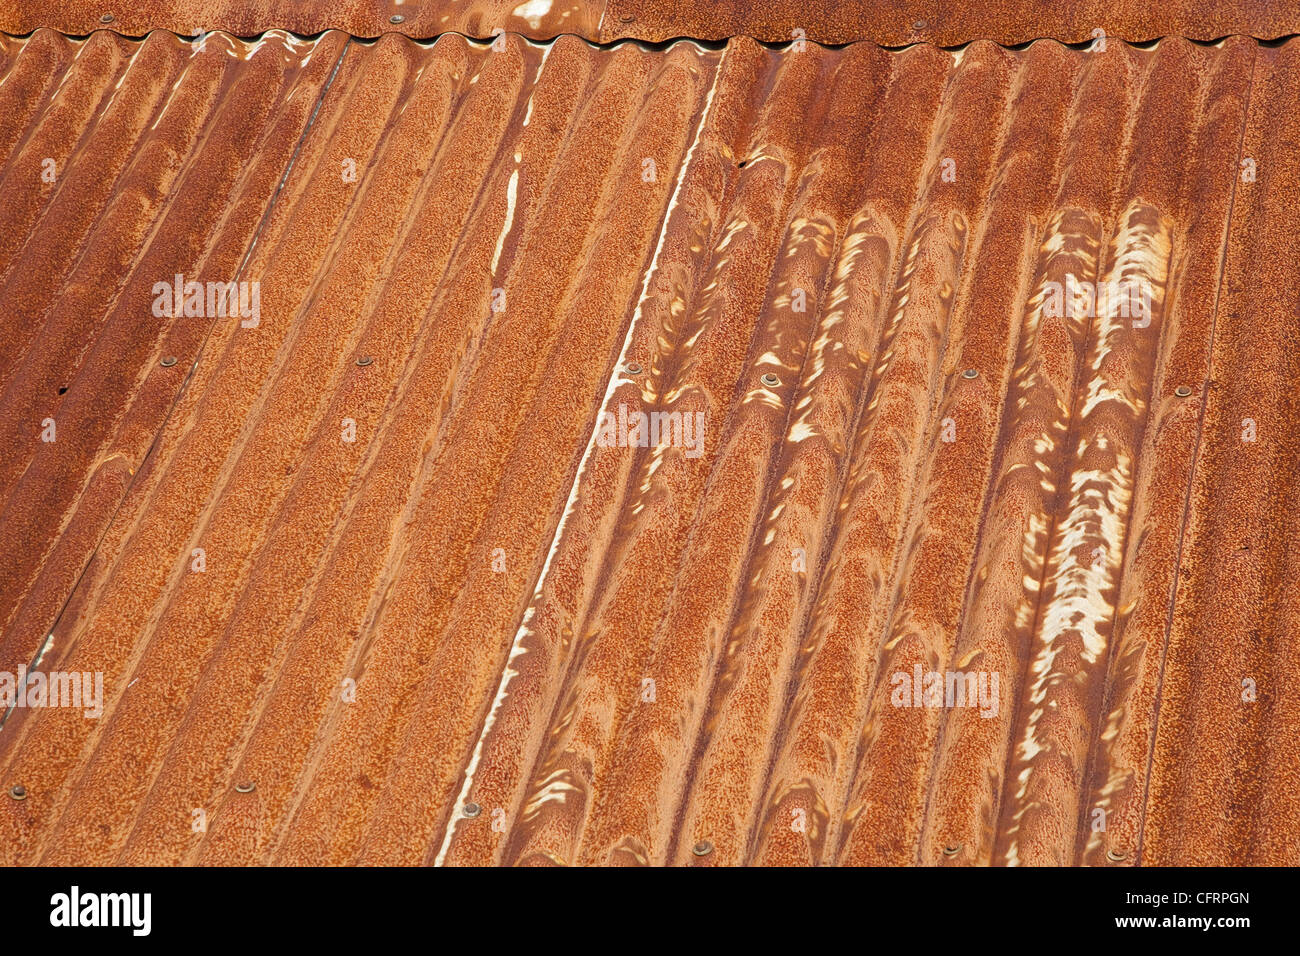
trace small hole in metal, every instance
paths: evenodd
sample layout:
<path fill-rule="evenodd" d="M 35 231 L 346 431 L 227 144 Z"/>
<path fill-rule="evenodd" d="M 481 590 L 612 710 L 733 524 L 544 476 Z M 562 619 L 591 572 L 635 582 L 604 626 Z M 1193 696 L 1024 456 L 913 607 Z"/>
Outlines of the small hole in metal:
<path fill-rule="evenodd" d="M 692 847 L 692 853 L 697 856 L 705 856 L 711 853 L 713 849 L 712 843 L 706 840 L 699 842 Z"/>
<path fill-rule="evenodd" d="M 26 798 L 27 794 L 25 787 L 20 784 L 16 784 L 10 787 L 9 794 L 15 800 L 23 800 Z"/>
<path fill-rule="evenodd" d="M 390 23 L 395 24 L 400 24 L 404 22 L 404 15 L 397 14 L 390 16 Z"/>
<path fill-rule="evenodd" d="M 1108 860 L 1112 862 L 1121 862 L 1125 860 L 1127 856 L 1126 852 L 1122 851 L 1118 851 L 1114 849 L 1108 850 L 1106 855 Z"/>
<path fill-rule="evenodd" d="M 963 378 L 968 379 L 974 379 L 978 377 L 979 373 L 977 369 L 969 368 L 964 370 L 962 374 Z"/>
<path fill-rule="evenodd" d="M 68 390 L 68 386 L 61 386 L 58 390 L 58 394 L 61 395 L 65 394 Z"/>
<path fill-rule="evenodd" d="M 633 362 L 629 362 L 624 366 L 624 370 L 627 374 L 634 375 L 640 375 L 643 369 L 640 364 Z"/>
<path fill-rule="evenodd" d="M 463 815 L 468 818 L 473 818 L 479 816 L 481 812 L 481 807 L 477 803 L 469 802 L 464 805 L 462 809 Z"/>
<path fill-rule="evenodd" d="M 238 793 L 250 793 L 254 791 L 256 787 L 254 782 L 250 781 L 243 781 L 245 782 L 238 783 L 235 788 Z"/>
<path fill-rule="evenodd" d="M 1177 397 L 1184 398 L 1191 396 L 1192 392 L 1191 388 L 1187 386 L 1178 386 L 1175 390 L 1175 394 Z"/>
<path fill-rule="evenodd" d="M 374 360 L 372 356 L 364 356 L 357 359 L 355 365 L 362 367 L 370 366 Z"/>
<path fill-rule="evenodd" d="M 160 359 L 160 364 L 162 367 L 169 368 L 175 366 L 177 363 L 177 359 L 173 356 L 168 356 Z"/>
<path fill-rule="evenodd" d="M 952 857 L 958 854 L 961 851 L 963 844 L 950 844 L 943 847 L 943 854 L 948 857 Z"/>
<path fill-rule="evenodd" d="M 100 18 L 100 22 L 106 24 L 110 23 L 114 21 L 114 15 L 105 13 Z"/>
<path fill-rule="evenodd" d="M 780 380 L 778 376 L 772 373 L 766 373 L 761 378 L 762 384 L 769 387 L 775 387 L 780 384 Z"/>

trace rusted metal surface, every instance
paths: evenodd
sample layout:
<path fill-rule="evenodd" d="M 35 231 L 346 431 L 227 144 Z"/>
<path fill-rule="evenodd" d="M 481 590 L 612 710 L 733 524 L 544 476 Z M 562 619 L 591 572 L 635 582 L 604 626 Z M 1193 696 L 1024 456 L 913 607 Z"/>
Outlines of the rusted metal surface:
<path fill-rule="evenodd" d="M 685 36 L 712 40 L 745 35 L 771 42 L 788 42 L 798 35 L 830 44 L 869 40 L 893 47 L 924 41 L 945 46 L 985 39 L 1012 45 L 1044 37 L 1075 44 L 1104 36 L 1137 42 L 1170 35 L 1210 41 L 1235 34 L 1271 39 L 1300 32 L 1300 12 L 1290 5 L 1263 0 L 1177 0 L 1156 4 L 1116 0 L 1010 0 L 994 3 L 963 0 L 781 0 L 772 3 L 749 0 L 700 0 L 661 4 L 645 0 L 610 0 L 601 22 L 600 38 L 603 42 L 626 36 L 656 41 Z"/>
<path fill-rule="evenodd" d="M 4 0 L 0 5 L 0 30 L 21 35 L 42 26 L 79 35 L 106 28 L 131 36 L 142 36 L 157 28 L 189 36 L 218 29 L 249 38 L 270 29 L 282 29 L 302 35 L 313 35 L 332 29 L 371 39 L 387 32 L 418 38 L 432 38 L 451 31 L 478 38 L 489 38 L 497 31 L 515 33 L 535 39 L 550 39 L 565 33 L 596 40 L 607 0 L 433 0 L 429 2 L 406 2 L 399 0 L 164 0 L 142 4 L 90 3 L 80 0 L 67 4 L 28 0 Z"/>
<path fill-rule="evenodd" d="M 1300 44 L 1162 42 L 1083 51 L 1044 41 L 1014 51 L 982 40 L 963 49 L 673 44 L 661 49 L 523 40 L 290 38 L 64 37 L 44 30 L 1 45 L 0 303 L 11 320 L 4 348 L 1 667 L 104 674 L 104 709 L 17 707 L 0 730 L 0 785 L 24 793 L 0 805 L 4 863 L 804 864 L 1300 863 L 1292 675 L 1299 667 L 1294 508 L 1300 457 L 1300 309 L 1289 276 L 1300 168 L 1294 156 Z M 174 278 L 260 283 L 259 316 L 155 316 L 156 284 Z M 984 694 L 933 704 L 913 678 L 954 673 Z M 638 445 L 637 414 L 656 415 L 658 444 Z M 1114 294 L 1128 282 L 1150 294 L 1137 306 Z"/>
<path fill-rule="evenodd" d="M 993 3 L 922 0 L 793 0 L 696 0 L 669 2 L 640 0 L 430 0 L 421 3 L 396 0 L 150 0 L 143 4 L 118 5 L 100 0 L 4 0 L 0 5 L 0 31 L 23 35 L 43 26 L 80 36 L 102 28 L 140 37 L 157 28 L 189 36 L 217 29 L 248 37 L 276 28 L 310 36 L 334 28 L 362 38 L 394 32 L 415 38 L 432 38 L 451 31 L 483 39 L 501 30 L 541 40 L 568 34 L 603 43 L 625 38 L 654 41 L 688 38 L 719 40 L 743 36 L 780 44 L 798 37 L 834 44 L 869 40 L 893 47 L 922 42 L 948 46 L 984 39 L 1010 45 L 1046 37 L 1069 43 L 1093 41 L 1100 35 L 1137 42 L 1173 35 L 1211 41 L 1236 34 L 1270 40 L 1300 32 L 1300 9 L 1276 0 L 1172 0 L 1151 4 L 1136 0 L 1072 0 L 1047 4 L 1039 0 L 1003 0 Z"/>

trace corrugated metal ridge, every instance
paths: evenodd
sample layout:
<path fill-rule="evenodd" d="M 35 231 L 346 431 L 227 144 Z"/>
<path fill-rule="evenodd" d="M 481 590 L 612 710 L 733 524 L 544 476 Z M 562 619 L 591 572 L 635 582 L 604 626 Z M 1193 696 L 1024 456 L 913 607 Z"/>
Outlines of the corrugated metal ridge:
<path fill-rule="evenodd" d="M 45 32 L 62 37 L 71 43 L 80 43 L 97 34 L 112 35 L 125 42 L 140 42 L 155 34 L 167 34 L 182 43 L 194 43 L 208 37 L 223 37 L 234 43 L 249 46 L 273 37 L 309 44 L 328 34 L 338 35 L 362 46 L 369 46 L 386 36 L 407 39 L 420 47 L 430 47 L 444 39 L 459 38 L 474 46 L 488 46 L 512 37 L 537 48 L 545 48 L 562 38 L 576 40 L 595 50 L 609 50 L 630 46 L 648 52 L 663 52 L 679 44 L 690 44 L 702 50 L 721 51 L 733 40 L 754 38 L 736 37 L 713 39 L 678 36 L 661 40 L 651 40 L 633 36 L 619 37 L 601 41 L 570 34 L 540 37 L 514 32 L 484 36 L 452 31 L 424 37 L 409 37 L 395 31 L 372 36 L 356 35 L 332 28 L 320 33 L 299 32 L 277 27 L 245 35 L 223 29 L 193 33 L 178 32 L 169 28 L 154 28 L 143 34 L 133 34 L 108 27 L 101 27 L 83 35 L 49 28 L 38 28 L 35 33 Z M 1094 51 L 1093 43 L 1079 43 L 1046 36 L 1015 42 L 1003 42 L 982 38 L 950 44 L 944 44 L 922 39 L 894 45 L 864 39 L 840 43 L 816 40 L 755 41 L 762 47 L 777 53 L 789 51 L 797 45 L 802 49 L 817 49 L 829 52 L 856 46 L 875 47 L 886 53 L 899 53 L 914 47 L 931 47 L 949 53 L 959 53 L 977 43 L 993 45 L 1013 52 L 1028 49 L 1037 44 L 1052 44 L 1073 52 L 1086 53 Z M 1098 49 L 1114 44 L 1137 49 L 1156 49 L 1162 42 L 1180 40 L 1202 47 L 1219 47 L 1232 40 L 1281 44 L 1300 36 L 1299 32 L 1272 40 L 1261 40 L 1241 33 L 1205 39 L 1176 34 L 1165 34 L 1141 40 L 1132 40 L 1110 37 Z M 33 34 L 0 30 L 0 36 L 19 42 L 30 39 Z"/>
<path fill-rule="evenodd" d="M 0 303 L 19 320 L 0 341 L 0 536 L 0 671 L 27 665 L 105 675 L 104 713 L 19 708 L 0 734 L 0 784 L 23 783 L 25 800 L 0 800 L 0 843 L 8 863 L 1294 863 L 1300 860 L 1295 624 L 1300 432 L 1300 325 L 1288 272 L 1300 187 L 1298 42 L 1067 46 L 787 47 L 554 43 L 319 39 L 92 35 L 77 41 L 44 30 L 0 43 Z M 262 290 L 256 322 L 155 314 L 157 283 L 178 274 L 202 282 L 255 276 Z M 974 675 L 975 703 L 932 705 L 916 674 Z M 669 416 L 660 447 L 627 442 L 639 414 Z M 1127 280 L 1151 294 L 1131 317 L 1108 289 Z"/>
<path fill-rule="evenodd" d="M 108 24 L 134 38 L 161 27 L 186 36 L 219 29 L 249 37 L 274 28 L 311 36 L 335 29 L 363 38 L 395 33 L 423 40 L 454 31 L 483 40 L 498 31 L 545 39 L 567 34 L 603 43 L 626 37 L 658 42 L 681 38 L 717 40 L 746 36 L 766 42 L 787 42 L 796 36 L 836 44 L 868 39 L 892 47 L 923 41 L 951 47 L 983 39 L 1013 45 L 1044 37 L 1074 43 L 1092 41 L 1100 33 L 1112 38 L 1143 42 L 1169 35 L 1211 41 L 1237 35 L 1270 40 L 1300 33 L 1300 11 L 1266 0 L 1175 0 L 1155 5 L 1129 0 L 1070 0 L 1045 10 L 1039 0 L 1004 0 L 994 5 L 963 2 L 942 5 L 931 0 L 793 0 L 757 4 L 744 0 L 700 0 L 686 3 L 652 4 L 636 0 L 474 0 L 468 3 L 435 0 L 411 6 L 398 0 L 347 0 L 331 3 L 272 0 L 252 5 L 241 0 L 155 0 L 122 8 L 101 2 L 7 2 L 0 5 L 0 30 L 22 36 L 42 27 L 82 36 Z"/>

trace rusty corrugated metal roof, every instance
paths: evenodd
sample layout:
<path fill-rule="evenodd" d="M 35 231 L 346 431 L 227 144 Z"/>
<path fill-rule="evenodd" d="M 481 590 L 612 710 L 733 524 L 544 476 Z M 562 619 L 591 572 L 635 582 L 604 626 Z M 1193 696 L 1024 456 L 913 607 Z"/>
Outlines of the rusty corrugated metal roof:
<path fill-rule="evenodd" d="M 1 298 L 11 319 L 5 352 L 0 668 L 104 673 L 104 710 L 14 708 L 0 732 L 0 784 L 26 793 L 0 803 L 5 863 L 1297 863 L 1293 672 L 1297 477 L 1297 297 L 1288 275 L 1300 170 L 1293 154 L 1300 45 L 1241 39 L 1076 51 L 1047 40 L 1014 51 L 981 40 L 963 49 L 672 44 L 663 49 L 522 40 L 293 38 L 63 36 L 44 30 L 0 44 Z M 174 281 L 259 283 L 248 314 L 171 316 Z M 929 672 L 972 674 L 979 706 L 932 707 L 910 681 Z M 627 444 L 639 413 L 672 414 L 668 446 Z M 1113 289 L 1129 282 L 1151 295 L 1127 317 Z"/>
<path fill-rule="evenodd" d="M 1210 41 L 1237 34 L 1272 40 L 1300 32 L 1300 8 L 1272 0 L 1169 0 L 1156 4 L 1130 0 L 1075 0 L 1046 4 L 1039 0 L 1001 0 L 997 4 L 932 0 L 697 0 L 665 3 L 640 0 L 438 0 L 416 4 L 395 0 L 255 0 L 156 0 L 123 8 L 101 1 L 11 0 L 0 4 L 0 31 L 23 35 L 43 26 L 79 36 L 106 27 L 140 37 L 157 28 L 189 36 L 217 29 L 248 37 L 276 28 L 311 35 L 335 28 L 363 38 L 394 31 L 415 38 L 431 38 L 451 31 L 482 39 L 502 30 L 541 40 L 568 34 L 603 43 L 625 38 L 665 41 L 684 37 L 714 41 L 743 36 L 780 44 L 797 36 L 834 45 L 866 39 L 890 46 L 924 42 L 947 46 L 983 39 L 1013 45 L 1044 37 L 1071 43 L 1092 41 L 1099 31 L 1112 38 L 1139 42 L 1172 35 Z"/>

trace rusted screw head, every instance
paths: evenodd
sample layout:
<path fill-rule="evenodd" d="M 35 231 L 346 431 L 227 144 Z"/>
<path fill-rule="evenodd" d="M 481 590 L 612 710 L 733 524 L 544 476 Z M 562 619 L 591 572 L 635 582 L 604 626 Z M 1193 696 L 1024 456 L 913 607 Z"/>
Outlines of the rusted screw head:
<path fill-rule="evenodd" d="M 1121 862 L 1125 860 L 1127 856 L 1126 852 L 1121 850 L 1109 849 L 1106 855 L 1108 860 L 1112 862 Z"/>
<path fill-rule="evenodd" d="M 393 24 L 400 24 L 404 22 L 404 16 L 400 14 L 397 14 L 390 16 L 389 21 Z"/>
<path fill-rule="evenodd" d="M 372 356 L 362 356 L 356 360 L 356 366 L 365 367 L 371 365 L 374 360 Z"/>
<path fill-rule="evenodd" d="M 172 356 L 167 356 L 160 359 L 160 364 L 162 367 L 169 368 L 174 366 L 178 363 L 176 357 Z"/>
<path fill-rule="evenodd" d="M 962 375 L 964 379 L 974 379 L 978 377 L 979 373 L 977 369 L 971 368 L 963 370 Z"/>
<path fill-rule="evenodd" d="M 24 786 L 20 784 L 14 784 L 9 790 L 9 795 L 15 800 L 26 800 L 27 792 Z"/>
<path fill-rule="evenodd" d="M 706 856 L 712 852 L 713 846 L 711 842 L 705 840 L 697 843 L 692 847 L 692 853 L 697 856 L 701 857 Z"/>
<path fill-rule="evenodd" d="M 113 14 L 106 13 L 100 16 L 100 22 L 105 24 L 112 23 L 115 18 Z"/>
<path fill-rule="evenodd" d="M 780 384 L 780 380 L 778 376 L 773 373 L 766 373 L 760 377 L 762 384 L 769 387 L 775 387 Z"/>
<path fill-rule="evenodd" d="M 963 845 L 959 843 L 957 844 L 949 844 L 944 846 L 942 851 L 945 856 L 950 857 L 956 856 L 962 849 Z"/>
<path fill-rule="evenodd" d="M 481 808 L 479 804 L 473 802 L 469 802 L 463 805 L 462 811 L 463 815 L 468 818 L 473 818 L 479 816 L 481 813 Z"/>
<path fill-rule="evenodd" d="M 619 18 L 621 22 L 626 23 L 630 23 L 635 22 L 636 19 L 635 14 L 629 13 L 622 13 Z"/>
<path fill-rule="evenodd" d="M 918 32 L 927 29 L 929 25 L 927 20 L 916 20 L 912 25 L 913 31 Z"/>
<path fill-rule="evenodd" d="M 1192 392 L 1191 388 L 1187 386 L 1178 386 L 1175 390 L 1175 394 L 1177 397 L 1184 398 L 1191 396 Z"/>
<path fill-rule="evenodd" d="M 252 781 L 244 781 L 237 784 L 235 788 L 238 793 L 250 793 L 254 791 L 256 787 L 255 783 Z"/>
<path fill-rule="evenodd" d="M 633 362 L 629 362 L 624 366 L 624 370 L 627 374 L 634 375 L 640 375 L 643 369 L 640 364 Z"/>

